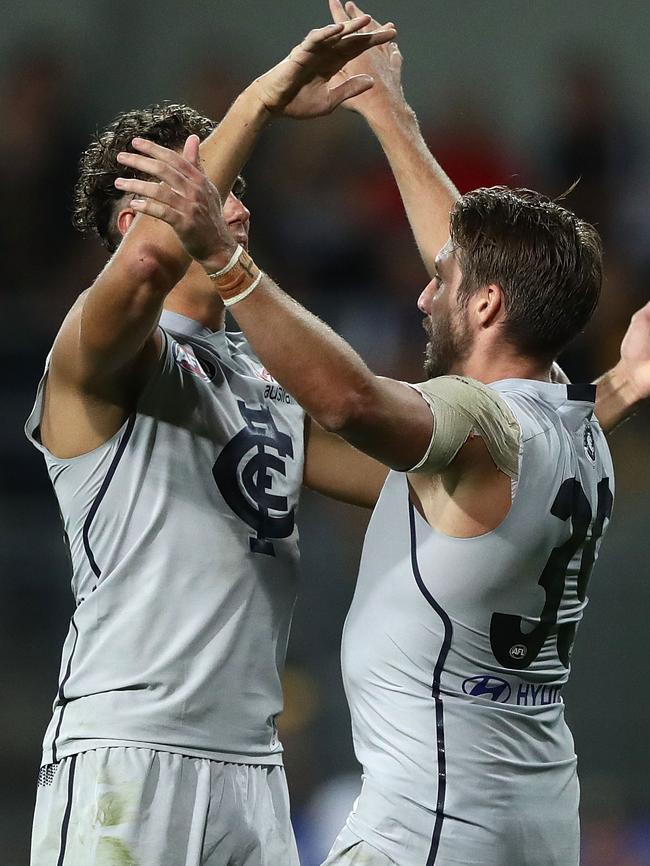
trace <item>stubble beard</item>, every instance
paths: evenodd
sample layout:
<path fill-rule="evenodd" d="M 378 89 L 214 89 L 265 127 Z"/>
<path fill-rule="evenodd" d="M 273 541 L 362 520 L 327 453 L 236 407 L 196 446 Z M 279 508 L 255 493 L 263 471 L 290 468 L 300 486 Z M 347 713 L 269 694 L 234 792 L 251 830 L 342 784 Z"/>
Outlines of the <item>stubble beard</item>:
<path fill-rule="evenodd" d="M 462 312 L 457 317 L 448 312 L 443 316 L 437 315 L 435 319 L 428 317 L 423 320 L 423 327 L 429 338 L 425 351 L 424 371 L 428 379 L 450 374 L 457 371 L 460 364 L 469 356 L 472 345 L 472 337 Z"/>

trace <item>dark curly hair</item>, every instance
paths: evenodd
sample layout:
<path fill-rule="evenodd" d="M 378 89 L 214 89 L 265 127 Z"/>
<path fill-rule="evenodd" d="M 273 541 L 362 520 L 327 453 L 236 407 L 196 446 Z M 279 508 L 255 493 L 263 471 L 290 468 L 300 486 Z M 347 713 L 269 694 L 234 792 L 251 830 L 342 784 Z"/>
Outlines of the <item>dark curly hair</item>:
<path fill-rule="evenodd" d="M 493 283 L 502 287 L 506 309 L 504 337 L 521 352 L 545 360 L 552 360 L 586 325 L 597 305 L 602 283 L 602 244 L 596 229 L 557 202 L 533 190 L 494 187 L 474 190 L 462 196 L 453 207 L 450 222 L 450 232 L 463 277 L 458 293 L 460 302 L 466 302 L 480 287 Z"/>
<path fill-rule="evenodd" d="M 212 132 L 217 124 L 186 105 L 165 103 L 121 113 L 102 131 L 97 133 L 81 157 L 79 175 L 74 192 L 73 225 L 83 233 L 97 235 L 107 250 L 114 251 L 119 244 L 120 234 L 115 224 L 115 218 L 118 212 L 115 205 L 125 195 L 114 186 L 115 179 L 119 176 L 144 178 L 145 176 L 117 163 L 116 158 L 120 151 L 133 151 L 131 142 L 134 137 L 139 136 L 172 149 L 180 149 L 190 134 L 196 134 L 202 140 Z"/>

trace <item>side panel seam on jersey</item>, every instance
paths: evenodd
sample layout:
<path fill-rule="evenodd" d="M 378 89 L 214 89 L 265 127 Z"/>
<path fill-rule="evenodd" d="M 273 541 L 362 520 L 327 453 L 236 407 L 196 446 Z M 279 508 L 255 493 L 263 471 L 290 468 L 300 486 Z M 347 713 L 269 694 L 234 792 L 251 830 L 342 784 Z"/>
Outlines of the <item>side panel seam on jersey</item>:
<path fill-rule="evenodd" d="M 444 638 L 433 673 L 432 693 L 435 703 L 437 759 L 438 763 L 438 793 L 436 807 L 436 817 L 430 850 L 425 866 L 434 866 L 438 851 L 444 818 L 444 810 L 446 795 L 446 758 L 444 720 L 444 709 L 440 692 L 441 677 L 451 644 L 453 633 L 453 626 L 450 618 L 426 587 L 420 573 L 417 555 L 417 540 L 414 505 L 409 494 L 408 499 L 410 534 L 411 561 L 414 578 L 423 596 L 443 622 L 444 630 Z"/>
<path fill-rule="evenodd" d="M 58 692 L 58 698 L 61 704 L 59 721 L 54 736 L 52 746 L 52 757 L 53 763 L 57 763 L 57 741 L 59 737 L 61 729 L 64 714 L 67 703 L 64 692 L 64 688 L 71 674 L 72 661 L 76 648 L 79 634 L 77 626 L 74 620 L 74 613 L 71 619 L 71 625 L 75 632 L 75 638 L 68 662 L 65 674 L 60 684 Z"/>
<path fill-rule="evenodd" d="M 77 755 L 73 755 L 70 760 L 69 769 L 67 800 L 61 827 L 61 833 L 59 853 L 57 861 L 57 866 L 63 866 L 66 852 L 69 826 L 72 807 L 75 771 Z"/>
<path fill-rule="evenodd" d="M 127 426 L 119 442 L 118 447 L 99 490 L 84 521 L 82 535 L 84 548 L 92 570 L 99 581 L 102 573 L 94 558 L 89 539 L 89 530 L 101 503 L 107 491 L 134 429 L 136 417 L 135 413 L 129 417 Z"/>

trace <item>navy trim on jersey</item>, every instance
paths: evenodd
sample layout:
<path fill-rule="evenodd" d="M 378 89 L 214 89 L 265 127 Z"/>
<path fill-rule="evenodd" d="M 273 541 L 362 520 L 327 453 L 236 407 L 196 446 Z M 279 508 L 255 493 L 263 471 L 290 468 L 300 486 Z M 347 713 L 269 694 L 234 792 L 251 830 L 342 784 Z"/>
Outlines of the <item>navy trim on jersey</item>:
<path fill-rule="evenodd" d="M 76 761 L 77 756 L 73 755 L 70 759 L 68 783 L 68 792 L 67 801 L 61 828 L 61 838 L 59 855 L 57 861 L 57 866 L 63 866 L 66 850 L 69 825 L 72 806 L 74 777 Z"/>
<path fill-rule="evenodd" d="M 68 702 L 64 694 L 64 687 L 70 677 L 72 661 L 76 649 L 79 633 L 73 616 L 71 619 L 71 625 L 75 631 L 75 638 L 68 662 L 65 674 L 60 684 L 58 692 L 58 696 L 61 706 L 60 716 L 53 740 L 52 749 L 52 759 L 53 763 L 57 763 L 56 743 L 59 736 L 66 706 Z"/>
<path fill-rule="evenodd" d="M 436 817 L 431 846 L 425 866 L 433 866 L 437 856 L 444 818 L 444 811 L 446 792 L 446 761 L 444 719 L 444 710 L 440 692 L 441 675 L 449 652 L 453 635 L 453 625 L 448 615 L 431 594 L 422 579 L 419 569 L 417 554 L 417 540 L 414 505 L 409 495 L 409 513 L 411 560 L 413 574 L 418 587 L 425 598 L 442 620 L 445 633 L 443 642 L 433 673 L 432 693 L 435 703 L 438 774 L 438 794 L 436 806 Z"/>
<path fill-rule="evenodd" d="M 89 532 L 92 522 L 105 495 L 128 443 L 134 428 L 136 417 L 135 413 L 129 417 L 126 428 L 121 438 L 116 452 L 100 488 L 95 498 L 84 522 L 82 535 L 84 548 L 92 570 L 99 581 L 102 572 L 96 562 L 90 545 L 89 536 Z"/>
<path fill-rule="evenodd" d="M 596 399 L 596 385 L 592 384 L 567 384 L 567 399 L 573 401 L 594 403 Z"/>

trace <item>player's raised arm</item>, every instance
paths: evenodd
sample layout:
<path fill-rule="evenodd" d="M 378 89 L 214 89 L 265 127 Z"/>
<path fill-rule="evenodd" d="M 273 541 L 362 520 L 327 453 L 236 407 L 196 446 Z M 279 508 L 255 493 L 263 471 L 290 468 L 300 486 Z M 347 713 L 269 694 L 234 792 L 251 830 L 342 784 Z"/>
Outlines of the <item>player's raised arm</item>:
<path fill-rule="evenodd" d="M 219 199 L 217 189 L 204 177 L 185 195 L 178 195 L 171 204 L 159 183 L 123 179 L 124 188 L 142 195 L 140 210 L 173 226 L 185 246 L 210 275 L 225 304 L 230 307 L 254 351 L 267 366 L 272 366 L 275 377 L 323 428 L 337 433 L 368 454 L 392 468 L 407 469 L 421 461 L 431 440 L 432 416 L 423 398 L 406 384 L 375 376 L 349 345 L 326 325 L 293 300 L 259 270 L 247 254 L 234 243 L 222 218 L 216 214 L 213 203 Z M 169 150 L 147 141 L 136 146 L 149 155 L 137 164 L 141 170 L 158 177 L 161 171 L 153 166 L 168 163 L 175 156 Z"/>
<path fill-rule="evenodd" d="M 164 223 L 134 219 L 138 210 L 127 208 L 118 215 L 122 233 L 131 228 L 127 237 L 62 330 L 53 354 L 52 369 L 84 384 L 102 383 L 131 362 L 153 331 L 165 296 L 184 273 L 190 260 L 175 236 Z M 229 192 L 267 120 L 273 113 L 296 117 L 311 117 L 330 112 L 345 99 L 358 95 L 373 86 L 369 76 L 357 75 L 330 85 L 330 79 L 347 62 L 366 50 L 393 38 L 395 30 L 389 27 L 368 32 L 369 15 L 357 19 L 314 30 L 279 64 L 248 87 L 236 101 L 218 127 L 201 146 L 200 155 L 207 173 L 224 196 Z M 169 163 L 160 182 L 171 192 L 185 180 L 176 164 Z M 191 166 L 196 163 L 196 141 L 187 140 L 185 170 L 191 174 Z M 120 157 L 125 166 L 134 168 L 133 155 L 127 152 Z"/>
<path fill-rule="evenodd" d="M 155 330 L 166 295 L 183 276 L 191 259 L 169 226 L 146 219 L 137 219 L 128 193 L 116 199 L 104 195 L 101 207 L 112 208 L 106 219 L 116 237 L 117 250 L 90 288 L 79 297 L 64 320 L 54 343 L 44 388 L 43 407 L 39 428 L 41 441 L 56 457 L 69 458 L 93 450 L 115 434 L 132 410 L 141 387 L 156 363 L 160 349 Z M 182 170 L 190 173 L 198 159 L 198 137 L 190 135 L 185 144 Z M 182 173 L 171 163 L 166 169 L 168 184 L 180 185 Z M 85 208 L 100 207 L 92 198 L 93 193 L 84 194 Z"/>
<path fill-rule="evenodd" d="M 330 498 L 353 505 L 370 509 L 374 508 L 388 473 L 386 465 L 374 459 L 351 445 L 341 437 L 325 430 L 316 422 L 308 417 L 305 447 L 305 459 L 303 483 L 307 487 Z"/>
<path fill-rule="evenodd" d="M 363 54 L 347 63 L 341 75 L 371 75 L 374 80 L 374 88 L 357 97 L 346 101 L 343 106 L 362 115 L 378 139 L 385 153 L 398 185 L 419 250 L 429 274 L 433 276 L 435 256 L 449 236 L 449 213 L 458 193 L 453 184 L 431 154 L 422 136 L 416 116 L 404 97 L 401 81 L 402 56 L 395 42 L 389 42 Z M 349 2 L 344 5 L 338 0 L 328 0 L 334 21 L 341 22 L 364 14 L 356 4 Z M 374 28 L 380 26 L 373 18 L 367 27 Z"/>
<path fill-rule="evenodd" d="M 254 294 L 234 304 L 232 312 L 257 355 L 274 371 L 274 375 L 320 425 L 344 438 L 353 445 L 393 469 L 406 470 L 418 464 L 427 451 L 432 436 L 432 415 L 425 402 L 417 392 L 404 383 L 375 376 L 348 344 L 321 321 L 287 295 L 265 275 Z M 209 269 L 224 260 L 218 257 L 204 262 Z"/>
<path fill-rule="evenodd" d="M 271 115 L 281 115 L 297 119 L 306 119 L 329 114 L 344 101 L 358 96 L 374 87 L 372 77 L 364 73 L 340 74 L 343 68 L 364 52 L 387 43 L 395 37 L 396 31 L 392 24 L 371 26 L 371 15 L 360 16 L 312 30 L 299 45 L 295 47 L 285 59 L 257 79 L 238 97 L 219 127 L 201 146 L 202 163 L 207 176 L 215 185 L 223 199 L 251 153 L 260 129 Z"/>
<path fill-rule="evenodd" d="M 123 193 L 109 218 L 114 223 L 117 251 L 91 287 L 77 301 L 63 323 L 53 349 L 46 386 L 40 434 L 45 445 L 66 458 L 98 446 L 116 432 L 133 409 L 139 390 L 155 365 L 160 348 L 156 327 L 165 298 L 184 275 L 191 259 L 167 224 L 143 217 L 132 199 L 135 189 L 117 188 Z M 362 75 L 331 83 L 332 76 L 358 54 L 395 37 L 392 26 L 368 33 L 369 15 L 312 31 L 280 64 L 259 78 L 238 98 L 216 130 L 201 144 L 200 157 L 210 177 L 226 196 L 264 126 L 273 113 L 306 118 L 330 112 L 343 100 L 373 87 L 371 78 Z M 186 140 L 184 154 L 178 153 L 163 166 L 155 164 L 146 152 L 136 158 L 161 171 L 159 181 L 168 202 L 190 181 L 199 161 L 198 138 L 191 136 Z M 126 151 L 119 156 L 123 165 L 137 174 L 133 153 Z M 74 417 L 73 425 L 62 422 Z"/>
<path fill-rule="evenodd" d="M 633 414 L 650 396 L 650 301 L 634 314 L 621 345 L 621 354 L 619 362 L 609 371 L 597 380 L 596 414 L 604 431 L 609 432 Z"/>
<path fill-rule="evenodd" d="M 51 362 L 49 388 L 61 384 L 75 385 L 83 389 L 103 388 L 136 356 L 154 329 L 165 295 L 182 276 L 191 260 L 170 228 L 150 220 L 135 220 L 136 213 L 126 205 L 116 216 L 116 231 L 126 236 L 111 259 L 87 292 L 82 295 L 66 319 L 55 342 Z M 198 138 L 194 136 L 187 139 L 184 151 L 183 169 L 189 172 L 198 155 Z M 180 181 L 181 175 L 176 167 L 170 164 L 167 168 L 167 178 L 170 183 Z"/>
<path fill-rule="evenodd" d="M 634 314 L 621 345 L 621 356 L 618 363 L 594 382 L 597 387 L 597 395 L 595 405 L 595 413 L 604 432 L 609 434 L 638 410 L 644 402 L 650 398 L 650 302 Z M 560 366 L 554 362 L 551 371 L 551 382 L 569 385 L 570 381 Z"/>

